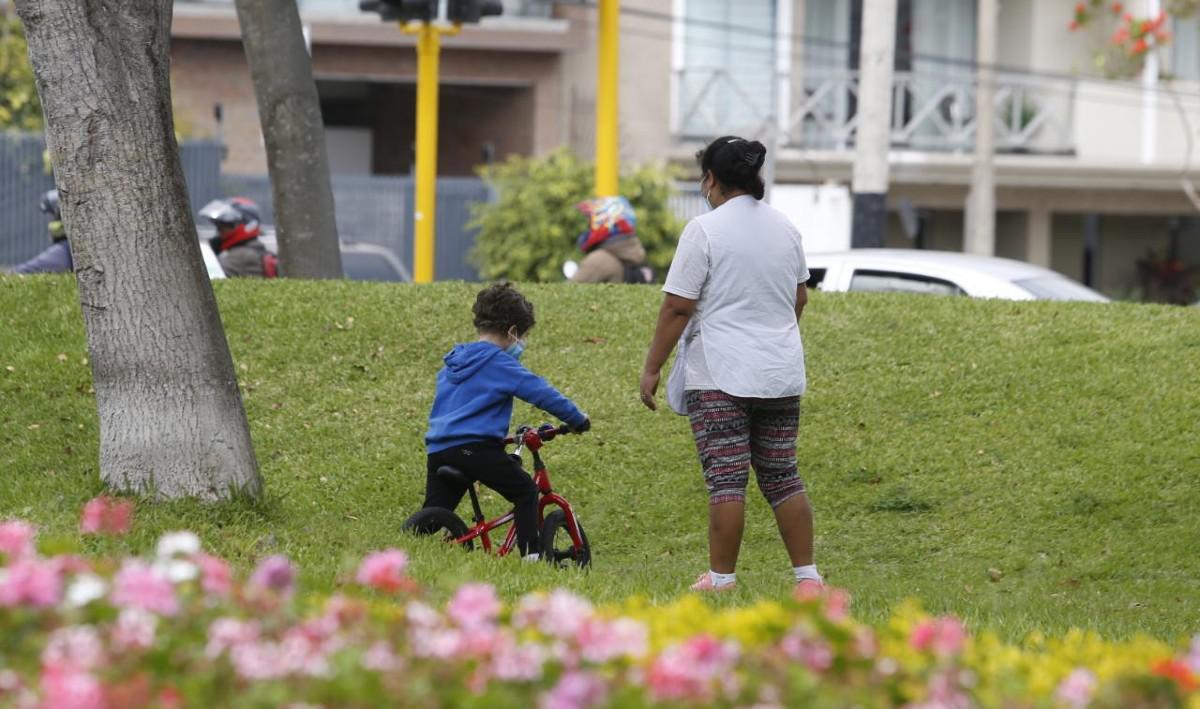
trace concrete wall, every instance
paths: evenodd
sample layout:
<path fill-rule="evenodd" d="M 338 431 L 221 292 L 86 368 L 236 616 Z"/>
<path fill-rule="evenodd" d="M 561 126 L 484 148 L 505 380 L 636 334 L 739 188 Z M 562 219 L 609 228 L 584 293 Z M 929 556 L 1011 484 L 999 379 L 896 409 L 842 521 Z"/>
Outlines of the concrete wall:
<path fill-rule="evenodd" d="M 561 74 L 558 55 L 552 53 L 469 49 L 446 49 L 442 57 L 443 98 L 439 137 L 447 174 L 468 174 L 481 160 L 481 144 L 495 142 L 498 157 L 513 153 L 545 153 L 558 147 L 563 141 Z M 224 139 L 230 150 L 223 168 L 230 173 L 259 174 L 266 171 L 265 147 L 262 140 L 252 83 L 239 41 L 177 38 L 172 45 L 172 77 L 176 109 L 201 137 L 216 136 L 213 104 L 220 102 L 224 109 Z M 338 81 L 388 87 L 374 91 L 381 110 L 376 118 L 365 123 L 375 130 L 376 167 L 387 173 L 407 172 L 415 126 L 415 105 L 413 95 L 416 72 L 415 54 L 411 47 L 316 44 L 313 49 L 314 73 L 320 85 Z"/>
<path fill-rule="evenodd" d="M 637 163 L 666 159 L 673 141 L 670 124 L 672 91 L 672 27 L 670 23 L 623 12 L 621 17 L 619 106 L 620 154 L 623 163 Z M 596 41 L 597 29 L 596 8 L 564 5 L 558 10 L 561 16 L 581 26 L 578 48 L 564 52 L 562 64 L 564 102 L 565 144 L 581 155 L 592 158 L 595 147 L 595 95 L 597 64 Z M 672 11 L 670 0 L 622 0 L 622 10 L 644 10 L 665 14 Z"/>

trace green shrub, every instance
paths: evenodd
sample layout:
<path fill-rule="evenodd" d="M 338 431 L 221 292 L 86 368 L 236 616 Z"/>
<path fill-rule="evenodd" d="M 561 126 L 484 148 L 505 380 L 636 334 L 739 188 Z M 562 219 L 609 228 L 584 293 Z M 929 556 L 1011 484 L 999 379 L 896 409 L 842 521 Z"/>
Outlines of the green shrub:
<path fill-rule="evenodd" d="M 483 278 L 543 282 L 561 280 L 561 264 L 568 259 L 578 260 L 582 255 L 575 247 L 575 239 L 586 227 L 586 218 L 576 210 L 574 205 L 592 196 L 593 164 L 563 149 L 546 156 L 534 158 L 515 156 L 503 163 L 483 168 L 480 174 L 496 192 L 497 201 L 477 206 L 472 224 L 480 230 L 471 258 Z M 641 165 L 626 173 L 621 179 L 620 190 L 636 209 L 638 236 L 647 251 L 648 264 L 661 270 L 669 265 L 682 224 L 670 210 L 668 201 L 674 191 L 672 170 L 659 165 Z"/>

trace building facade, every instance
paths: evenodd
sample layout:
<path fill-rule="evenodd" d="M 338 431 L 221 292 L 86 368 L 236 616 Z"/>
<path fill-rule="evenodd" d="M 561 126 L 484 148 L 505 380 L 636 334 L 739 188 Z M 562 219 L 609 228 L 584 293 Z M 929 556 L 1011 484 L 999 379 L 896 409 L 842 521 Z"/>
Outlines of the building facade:
<path fill-rule="evenodd" d="M 1118 297 L 1162 296 L 1147 268 L 1151 254 L 1200 265 L 1200 205 L 1188 195 L 1191 181 L 1200 179 L 1200 156 L 1193 146 L 1200 123 L 1200 20 L 1175 23 L 1171 44 L 1159 53 L 1160 71 L 1154 86 L 1096 77 L 1091 55 L 1095 33 L 1068 30 L 1074 4 L 1039 0 L 1000 1 L 995 106 L 997 213 L 995 254 L 1048 266 Z M 729 133 L 755 137 L 777 148 L 776 183 L 850 183 L 853 159 L 862 0 L 672 0 L 672 105 L 669 122 L 672 159 L 686 166 L 705 138 Z M 976 0 L 898 0 L 893 93 L 890 205 L 894 212 L 887 245 L 961 250 L 977 120 L 975 113 Z M 901 208 L 919 221 L 916 236 L 901 228 Z"/>

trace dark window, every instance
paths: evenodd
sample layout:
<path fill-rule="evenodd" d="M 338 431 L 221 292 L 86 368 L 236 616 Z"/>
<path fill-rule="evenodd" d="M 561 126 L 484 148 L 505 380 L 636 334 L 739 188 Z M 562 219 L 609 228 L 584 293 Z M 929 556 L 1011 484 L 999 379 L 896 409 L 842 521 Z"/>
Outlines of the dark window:
<path fill-rule="evenodd" d="M 826 269 L 822 268 L 810 268 L 810 277 L 806 284 L 809 289 L 816 288 L 821 284 L 825 277 L 826 273 Z"/>
<path fill-rule="evenodd" d="M 921 275 L 875 270 L 855 270 L 849 290 L 859 292 L 895 292 L 942 295 L 965 295 L 964 291 L 956 285 L 946 280 Z"/>

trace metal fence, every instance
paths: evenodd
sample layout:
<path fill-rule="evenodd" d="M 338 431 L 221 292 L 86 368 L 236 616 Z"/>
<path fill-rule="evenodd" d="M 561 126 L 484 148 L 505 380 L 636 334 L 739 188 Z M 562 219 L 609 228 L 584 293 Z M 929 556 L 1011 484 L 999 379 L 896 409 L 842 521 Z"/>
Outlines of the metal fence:
<path fill-rule="evenodd" d="M 33 257 L 48 245 L 47 225 L 48 217 L 40 211 L 41 196 L 55 185 L 49 170 L 44 138 L 41 134 L 0 133 L 0 266 L 14 265 Z M 221 193 L 219 181 L 222 146 L 214 141 L 186 141 L 179 146 L 193 214 Z"/>

